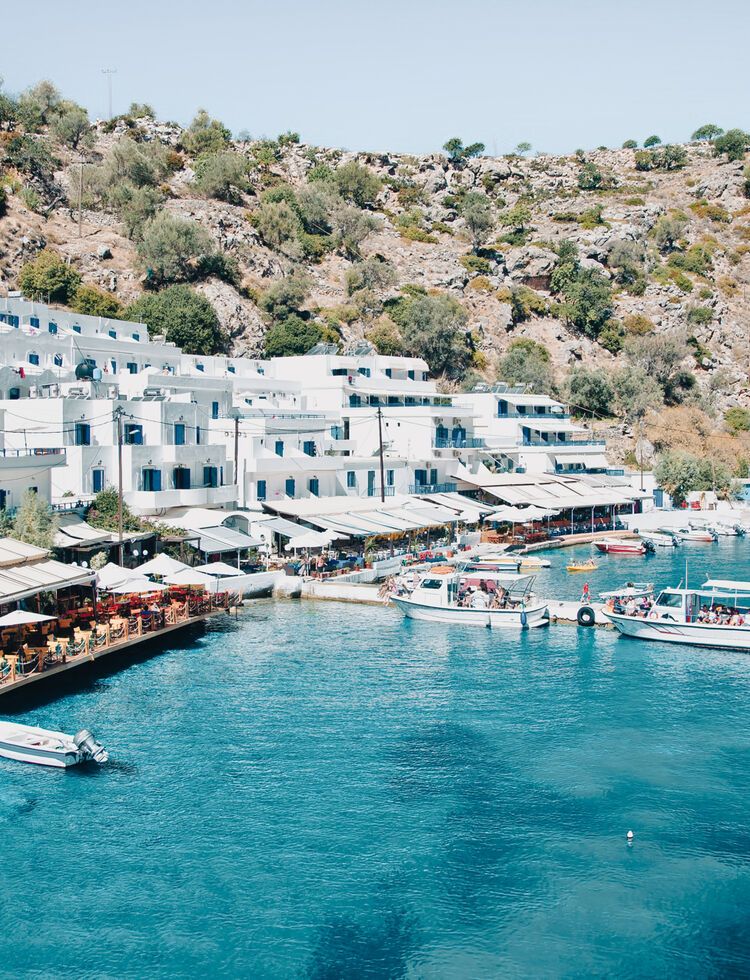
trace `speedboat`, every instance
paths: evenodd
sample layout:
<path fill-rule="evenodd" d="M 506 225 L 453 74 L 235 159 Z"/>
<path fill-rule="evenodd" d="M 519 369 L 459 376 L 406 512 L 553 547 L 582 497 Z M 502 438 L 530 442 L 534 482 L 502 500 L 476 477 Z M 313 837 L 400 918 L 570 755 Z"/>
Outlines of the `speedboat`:
<path fill-rule="evenodd" d="M 679 546 L 680 542 L 678 538 L 673 534 L 668 534 L 663 531 L 640 531 L 639 534 L 644 541 L 648 541 L 656 547 L 674 547 Z"/>
<path fill-rule="evenodd" d="M 653 549 L 653 545 L 648 545 L 641 539 L 604 538 L 594 542 L 597 549 L 603 553 L 612 554 L 643 555 L 648 551 Z"/>
<path fill-rule="evenodd" d="M 722 649 L 730 649 L 750 652 L 750 582 L 708 579 L 700 588 L 679 587 L 663 589 L 647 611 L 618 612 L 605 608 L 602 612 L 622 634 L 640 639 Z"/>
<path fill-rule="evenodd" d="M 569 563 L 566 567 L 566 570 L 571 573 L 588 572 L 594 571 L 598 569 L 598 565 L 592 557 L 584 561 L 574 562 Z"/>
<path fill-rule="evenodd" d="M 712 543 L 717 540 L 717 536 L 708 528 L 679 527 L 671 528 L 665 527 L 659 529 L 662 533 L 674 535 L 680 542 L 695 542 Z"/>
<path fill-rule="evenodd" d="M 410 595 L 394 595 L 391 600 L 407 618 L 418 620 L 470 626 L 522 629 L 547 625 L 549 621 L 547 604 L 536 599 L 530 591 L 535 576 L 467 571 L 438 575 L 430 573 L 424 577 Z M 475 589 L 468 605 L 459 604 L 459 590 L 463 587 Z M 495 608 L 490 607 L 490 595 L 495 592 L 504 596 L 501 604 Z M 483 582 L 487 592 L 480 588 Z"/>
<path fill-rule="evenodd" d="M 538 570 L 551 567 L 551 562 L 547 559 L 538 557 L 532 554 L 521 554 L 520 556 L 521 560 L 520 569 L 528 571 L 531 570 L 538 571 Z"/>
<path fill-rule="evenodd" d="M 520 555 L 508 553 L 494 553 L 490 554 L 478 555 L 468 560 L 465 567 L 474 569 L 487 571 L 504 570 L 517 572 L 521 564 L 522 560 Z"/>
<path fill-rule="evenodd" d="M 64 733 L 11 722 L 0 721 L 0 756 L 13 760 L 61 768 L 66 768 L 88 760 L 101 764 L 108 761 L 108 753 L 85 728 L 72 737 Z"/>
<path fill-rule="evenodd" d="M 710 522 L 703 520 L 693 519 L 688 522 L 690 530 L 697 531 L 708 532 L 716 537 L 725 536 L 736 536 L 738 531 L 732 526 L 721 522 L 715 521 Z"/>

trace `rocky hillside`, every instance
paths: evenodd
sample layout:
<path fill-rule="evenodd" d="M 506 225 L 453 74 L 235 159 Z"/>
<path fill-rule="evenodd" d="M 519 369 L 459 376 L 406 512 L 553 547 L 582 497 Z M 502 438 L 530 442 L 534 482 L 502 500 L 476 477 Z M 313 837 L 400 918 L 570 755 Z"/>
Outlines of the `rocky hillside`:
<path fill-rule="evenodd" d="M 667 370 L 658 380 L 668 406 L 690 401 L 709 413 L 750 405 L 748 378 L 750 305 L 750 178 L 742 145 L 733 151 L 703 140 L 676 147 L 602 149 L 565 156 L 471 156 L 455 141 L 451 152 L 424 156 L 356 154 L 304 145 L 291 133 L 274 140 L 235 141 L 218 121 L 200 114 L 188 130 L 157 122 L 145 106 L 111 123 L 81 126 L 79 138 L 67 137 L 59 117 L 72 111 L 68 103 L 31 128 L 7 117 L 0 144 L 4 157 L 5 214 L 0 220 L 0 289 L 17 288 L 21 269 L 44 248 L 51 249 L 79 272 L 84 282 L 114 295 L 123 307 L 174 282 L 185 282 L 211 302 L 233 352 L 258 355 L 302 348 L 310 341 L 370 339 L 380 350 L 422 353 L 449 386 L 520 375 L 502 359 L 512 343 L 524 337 L 542 344 L 547 383 L 562 384 L 572 367 L 617 369 L 633 363 L 645 374 Z M 661 338 L 672 343 L 671 364 L 651 364 Z M 198 240 L 190 242 L 184 221 L 201 230 Z M 446 329 L 459 339 L 446 344 Z"/>

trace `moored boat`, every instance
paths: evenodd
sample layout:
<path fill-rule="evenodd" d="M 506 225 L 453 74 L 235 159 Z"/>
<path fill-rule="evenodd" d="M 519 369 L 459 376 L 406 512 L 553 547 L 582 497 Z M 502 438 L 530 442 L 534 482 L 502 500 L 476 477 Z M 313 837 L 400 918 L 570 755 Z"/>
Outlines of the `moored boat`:
<path fill-rule="evenodd" d="M 656 547 L 674 547 L 679 546 L 680 542 L 678 538 L 673 534 L 669 534 L 662 531 L 642 531 L 639 532 L 642 539 L 649 542 Z"/>
<path fill-rule="evenodd" d="M 638 538 L 633 539 L 615 538 L 604 538 L 594 542 L 597 549 L 603 553 L 612 554 L 641 555 L 645 554 L 648 550 L 652 550 L 652 546 L 648 545 L 642 540 Z"/>
<path fill-rule="evenodd" d="M 549 621 L 546 603 L 535 599 L 530 590 L 534 580 L 533 576 L 511 574 L 472 572 L 439 575 L 426 574 L 410 595 L 394 595 L 391 600 L 407 618 L 458 625 L 521 629 L 547 625 Z"/>
<path fill-rule="evenodd" d="M 598 565 L 593 558 L 586 559 L 588 560 L 577 562 L 571 562 L 566 567 L 566 571 L 573 573 L 594 571 L 598 569 Z"/>
<path fill-rule="evenodd" d="M 717 539 L 717 535 L 708 528 L 689 528 L 665 528 L 659 529 L 664 533 L 673 534 L 679 541 L 685 542 L 714 543 Z"/>
<path fill-rule="evenodd" d="M 14 760 L 60 768 L 66 768 L 90 760 L 102 764 L 108 761 L 108 754 L 87 730 L 83 729 L 73 736 L 60 732 L 42 729 L 37 727 L 2 721 L 0 725 L 0 756 Z"/>
<path fill-rule="evenodd" d="M 634 601 L 629 602 L 622 612 L 604 608 L 604 614 L 622 634 L 639 639 L 675 643 L 720 649 L 730 649 L 750 652 L 750 583 L 730 580 L 709 580 L 698 588 L 664 588 L 647 609 L 637 609 Z"/>

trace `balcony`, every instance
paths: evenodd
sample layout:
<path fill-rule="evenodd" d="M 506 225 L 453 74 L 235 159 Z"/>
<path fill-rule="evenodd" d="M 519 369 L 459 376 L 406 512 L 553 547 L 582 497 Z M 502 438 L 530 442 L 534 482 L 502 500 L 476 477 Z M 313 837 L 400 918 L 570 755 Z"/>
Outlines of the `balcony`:
<path fill-rule="evenodd" d="M 523 412 L 510 410 L 506 412 L 498 412 L 496 416 L 499 420 L 508 419 L 518 419 L 532 422 L 538 420 L 569 420 L 571 417 L 570 413 L 562 412 Z"/>
<path fill-rule="evenodd" d="M 524 438 L 520 446 L 527 448 L 544 448 L 544 449 L 557 451 L 568 449 L 574 452 L 580 447 L 589 446 L 606 447 L 606 441 L 593 439 L 579 439 L 559 442 L 545 441 L 540 439 Z"/>
<path fill-rule="evenodd" d="M 193 487 L 189 489 L 168 489 L 152 491 L 125 491 L 123 498 L 130 508 L 141 514 L 153 514 L 164 508 L 187 506 L 213 507 L 235 502 L 238 498 L 238 487 L 234 484 L 217 487 Z"/>
<path fill-rule="evenodd" d="M 472 449 L 485 448 L 485 439 L 477 437 L 452 439 L 448 438 L 437 437 L 434 442 L 434 448 L 439 449 Z"/>
<path fill-rule="evenodd" d="M 445 483 L 435 484 L 414 484 L 409 486 L 409 493 L 418 495 L 423 494 L 450 493 L 456 492 L 457 488 L 457 483 Z"/>
<path fill-rule="evenodd" d="M 366 494 L 369 497 L 374 497 L 381 498 L 381 489 L 378 487 L 368 487 Z M 391 497 L 395 495 L 395 486 L 387 486 L 383 489 L 382 496 Z"/>

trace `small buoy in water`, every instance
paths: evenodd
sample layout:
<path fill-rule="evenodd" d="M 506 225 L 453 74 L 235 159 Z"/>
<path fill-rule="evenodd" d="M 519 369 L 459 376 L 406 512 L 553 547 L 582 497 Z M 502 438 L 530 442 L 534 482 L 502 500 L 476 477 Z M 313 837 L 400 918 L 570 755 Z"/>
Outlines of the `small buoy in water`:
<path fill-rule="evenodd" d="M 626 833 L 627 841 L 632 842 L 634 838 L 634 834 L 632 830 L 628 830 L 627 835 Z"/>

